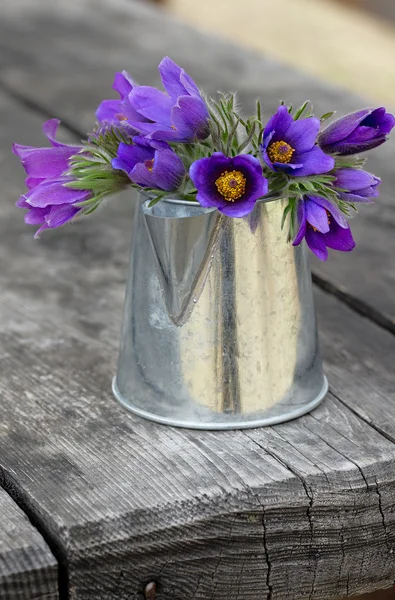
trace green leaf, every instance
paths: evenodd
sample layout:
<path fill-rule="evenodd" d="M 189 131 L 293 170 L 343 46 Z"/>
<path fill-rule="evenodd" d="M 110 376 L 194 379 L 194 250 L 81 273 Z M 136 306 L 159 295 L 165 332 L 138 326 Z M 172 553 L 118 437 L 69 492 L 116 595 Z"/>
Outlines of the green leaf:
<path fill-rule="evenodd" d="M 258 122 L 261 124 L 262 122 L 262 117 L 261 119 L 262 114 L 261 103 L 260 99 L 257 99 L 256 102 L 256 110 Z"/>
<path fill-rule="evenodd" d="M 292 206 L 291 203 L 288 203 L 283 212 L 281 223 L 281 230 L 283 230 L 284 226 L 288 213 L 292 210 Z"/>
<path fill-rule="evenodd" d="M 312 112 L 312 108 L 311 104 L 309 100 L 308 100 L 304 102 L 304 103 L 296 112 L 294 117 L 294 121 L 299 119 L 303 116 L 305 118 L 311 116 Z"/>
<path fill-rule="evenodd" d="M 330 118 L 334 115 L 336 111 L 331 111 L 326 113 L 320 117 L 320 122 L 322 123 Z"/>
<path fill-rule="evenodd" d="M 237 117 L 228 135 L 228 138 L 226 148 L 226 153 L 227 157 L 229 155 L 233 140 L 236 134 L 238 126 L 239 126 L 239 121 L 238 117 Z"/>
<path fill-rule="evenodd" d="M 296 209 L 297 201 L 295 198 L 291 198 L 293 199 L 290 199 L 291 206 L 290 215 L 290 225 L 288 234 L 287 241 L 290 242 L 294 239 L 295 235 L 294 230 L 295 230 L 296 216 Z"/>
<path fill-rule="evenodd" d="M 148 206 L 150 208 L 154 206 L 164 198 L 165 194 L 163 193 L 164 194 L 160 194 L 151 200 Z"/>
<path fill-rule="evenodd" d="M 246 139 L 245 139 L 239 147 L 238 149 L 238 153 L 240 153 L 246 148 L 249 146 L 255 133 L 255 130 L 256 124 L 254 123 L 250 132 Z"/>
<path fill-rule="evenodd" d="M 335 168 L 347 168 L 362 169 L 364 166 L 367 160 L 366 158 L 361 158 L 357 155 L 345 156 L 339 156 L 335 155 Z"/>

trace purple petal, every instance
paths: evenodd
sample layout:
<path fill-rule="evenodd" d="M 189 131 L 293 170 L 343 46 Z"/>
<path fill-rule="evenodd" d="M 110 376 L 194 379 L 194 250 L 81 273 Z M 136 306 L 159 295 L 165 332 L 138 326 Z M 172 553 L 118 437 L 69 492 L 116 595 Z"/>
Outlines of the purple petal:
<path fill-rule="evenodd" d="M 129 95 L 129 100 L 132 107 L 139 113 L 148 119 L 171 127 L 171 122 L 170 117 L 174 102 L 169 96 L 153 87 L 145 86 L 137 86 Z"/>
<path fill-rule="evenodd" d="M 31 190 L 25 195 L 25 199 L 28 204 L 33 207 L 42 208 L 52 205 L 70 204 L 84 201 L 91 196 L 91 192 L 84 190 L 75 190 L 64 186 L 64 182 L 68 181 L 64 178 L 62 180 L 52 181 L 43 183 Z"/>
<path fill-rule="evenodd" d="M 185 169 L 182 161 L 170 148 L 169 150 L 155 151 L 155 158 L 152 173 L 154 176 L 158 186 L 162 189 L 168 191 L 174 191 L 179 187 L 185 174 Z"/>
<path fill-rule="evenodd" d="M 293 158 L 295 162 L 303 164 L 301 168 L 296 170 L 293 174 L 296 176 L 301 176 L 316 175 L 326 173 L 330 171 L 334 168 L 335 162 L 334 158 L 324 153 L 318 146 L 314 146 L 310 151 L 295 154 Z"/>
<path fill-rule="evenodd" d="M 28 224 L 34 225 L 41 224 L 45 222 L 45 217 L 49 211 L 49 208 L 30 208 L 29 212 L 25 214 L 24 219 L 25 223 Z"/>
<path fill-rule="evenodd" d="M 45 218 L 46 223 L 49 228 L 54 228 L 59 227 L 70 221 L 80 210 L 80 208 L 72 206 L 66 204 L 64 205 L 56 206 L 52 206 L 51 209 Z"/>
<path fill-rule="evenodd" d="M 338 193 L 339 198 L 344 201 L 353 203 L 360 202 L 367 203 L 371 203 L 374 201 L 370 198 L 379 197 L 379 191 L 372 188 L 372 192 L 367 195 L 359 194 L 357 192 L 351 193 Z"/>
<path fill-rule="evenodd" d="M 213 201 L 213 197 L 218 202 L 223 204 L 226 202 L 216 189 L 215 184 L 216 179 L 229 167 L 229 159 L 221 153 L 217 152 L 208 157 L 200 159 L 191 164 L 189 174 L 193 183 L 198 190 L 197 197 L 200 204 L 205 207 L 217 206 Z"/>
<path fill-rule="evenodd" d="M 376 109 L 368 116 L 361 122 L 361 126 L 366 126 L 370 128 L 379 129 L 381 133 L 386 135 L 390 133 L 392 129 L 395 125 L 395 117 L 391 113 L 387 113 L 385 107 L 381 107 Z"/>
<path fill-rule="evenodd" d="M 181 75 L 183 71 L 177 64 L 168 57 L 165 57 L 160 63 L 158 68 L 161 78 L 163 85 L 170 97 L 174 100 L 179 96 L 188 94 L 185 86 L 181 82 Z"/>
<path fill-rule="evenodd" d="M 82 148 L 75 146 L 62 146 L 47 148 L 35 148 L 13 144 L 13 151 L 20 159 L 25 170 L 30 177 L 47 179 L 57 177 L 63 174 L 69 167 L 68 161 L 70 157 L 78 153 Z"/>
<path fill-rule="evenodd" d="M 190 76 L 183 70 L 182 70 L 180 79 L 186 90 L 190 95 L 195 96 L 201 97 L 201 95 L 199 89 L 196 84 Z"/>
<path fill-rule="evenodd" d="M 16 205 L 18 208 L 22 208 L 31 209 L 31 208 L 30 204 L 26 201 L 26 196 L 22 194 L 16 203 Z"/>
<path fill-rule="evenodd" d="M 299 199 L 297 207 L 297 216 L 299 225 L 299 229 L 297 233 L 293 242 L 293 245 L 296 246 L 300 244 L 305 236 L 306 232 L 307 223 L 306 218 L 306 211 L 305 202 L 303 199 Z"/>
<path fill-rule="evenodd" d="M 336 177 L 335 184 L 338 187 L 351 191 L 359 190 L 371 186 L 376 186 L 380 183 L 380 179 L 365 171 L 357 169 L 347 168 L 340 169 L 335 172 Z"/>
<path fill-rule="evenodd" d="M 295 176 L 299 175 L 299 170 L 303 168 L 303 163 L 284 163 L 274 162 L 276 163 L 272 163 L 272 169 L 278 171 L 282 171 L 290 175 L 294 175 Z"/>
<path fill-rule="evenodd" d="M 289 127 L 286 133 L 286 142 L 299 153 L 311 150 L 315 143 L 320 129 L 320 123 L 319 119 L 311 117 L 312 118 L 303 119 L 294 121 Z"/>
<path fill-rule="evenodd" d="M 118 92 L 122 100 L 126 99 L 134 87 L 135 85 L 130 75 L 125 70 L 117 73 L 116 72 L 112 88 Z"/>
<path fill-rule="evenodd" d="M 177 133 L 180 137 L 180 141 L 182 140 L 205 139 L 209 133 L 209 116 L 206 104 L 201 98 L 190 96 L 183 96 L 178 98 L 178 101 L 172 110 L 171 115 L 172 121 Z"/>
<path fill-rule="evenodd" d="M 246 177 L 247 181 L 245 197 L 257 199 L 267 194 L 268 192 L 268 180 L 262 175 L 262 167 L 258 159 L 250 155 L 246 154 L 237 156 L 232 159 L 232 170 L 240 170 Z"/>
<path fill-rule="evenodd" d="M 265 128 L 264 133 L 264 138 L 266 148 L 267 146 L 267 140 L 269 135 L 273 132 L 275 132 L 271 139 L 273 141 L 278 141 L 282 140 L 286 141 L 286 134 L 289 128 L 294 122 L 293 117 L 289 113 L 287 107 L 282 105 L 278 107 L 277 111 L 269 120 Z"/>
<path fill-rule="evenodd" d="M 328 232 L 330 228 L 329 226 L 327 213 L 325 209 L 311 200 L 306 200 L 306 218 L 309 224 L 320 232 L 324 233 Z"/>
<path fill-rule="evenodd" d="M 373 109 L 366 108 L 349 114 L 331 123 L 321 134 L 319 140 L 320 145 L 326 146 L 337 142 L 344 139 L 353 132 L 355 128 L 359 126 L 361 122 L 365 118 L 372 113 Z"/>
<path fill-rule="evenodd" d="M 378 147 L 387 141 L 387 136 L 381 136 L 373 139 L 362 142 L 348 142 L 348 139 L 333 145 L 330 150 L 344 156 L 356 154 L 370 150 Z"/>
<path fill-rule="evenodd" d="M 395 117 L 394 115 L 390 113 L 386 113 L 380 124 L 380 128 L 383 133 L 387 135 L 390 133 L 395 126 Z"/>
<path fill-rule="evenodd" d="M 165 57 L 161 62 L 159 66 L 159 70 L 163 84 L 168 94 L 175 100 L 178 96 L 188 95 L 199 96 L 200 94 L 198 89 L 195 83 L 187 73 L 173 61 L 169 57 Z"/>
<path fill-rule="evenodd" d="M 338 224 L 343 228 L 347 228 L 349 227 L 347 219 L 337 206 L 328 200 L 319 196 L 315 196 L 309 195 L 305 197 L 309 202 L 313 202 L 318 205 L 322 207 L 330 213 Z"/>
<path fill-rule="evenodd" d="M 255 206 L 257 198 L 254 199 L 240 200 L 233 202 L 226 202 L 226 204 L 217 208 L 222 213 L 228 216 L 235 218 L 242 218 L 251 213 Z"/>
<path fill-rule="evenodd" d="M 339 251 L 348 252 L 353 250 L 355 246 L 355 242 L 353 239 L 351 231 L 349 228 L 344 228 L 340 227 L 335 223 L 333 223 L 329 232 L 325 236 L 325 242 L 328 247 Z"/>
<path fill-rule="evenodd" d="M 180 185 L 185 172 L 184 166 L 181 160 L 171 149 L 167 150 L 156 151 L 152 170 L 150 170 L 142 163 L 137 164 L 130 174 L 131 179 L 140 185 L 162 189 L 166 191 L 175 191 Z"/>
<path fill-rule="evenodd" d="M 122 113 L 122 104 L 120 100 L 114 100 L 103 100 L 99 106 L 96 111 L 96 117 L 99 122 L 106 122 L 111 123 L 115 121 L 119 123 L 119 118 L 116 116 Z"/>
<path fill-rule="evenodd" d="M 383 137 L 383 135 L 379 129 L 374 128 L 366 126 L 361 125 L 357 128 L 348 136 L 343 141 L 348 144 L 358 144 L 373 140 L 379 137 Z"/>
<path fill-rule="evenodd" d="M 221 153 L 215 153 L 207 158 L 200 159 L 191 165 L 190 170 L 190 175 L 192 180 L 198 191 L 197 198 L 201 205 L 205 207 L 217 207 L 219 211 L 229 216 L 236 217 L 243 217 L 252 211 L 257 200 L 261 196 L 267 193 L 268 185 L 267 180 L 263 177 L 261 165 L 257 159 L 249 155 L 240 155 L 233 158 L 226 157 Z M 233 170 L 239 171 L 246 177 L 246 188 L 242 197 L 233 202 L 227 201 L 219 192 L 215 183 L 218 178 L 225 171 L 231 171 Z"/>
<path fill-rule="evenodd" d="M 144 161 L 153 159 L 155 152 L 151 147 L 138 144 L 130 144 L 120 143 L 117 152 L 117 157 L 112 160 L 112 166 L 114 169 L 123 170 L 128 176 L 138 163 L 144 163 Z"/>
<path fill-rule="evenodd" d="M 47 224 L 45 222 L 36 232 L 34 236 L 35 239 L 38 239 L 40 236 L 41 232 L 49 228 Z"/>
<path fill-rule="evenodd" d="M 56 136 L 58 127 L 60 124 L 60 120 L 55 118 L 47 121 L 43 126 L 43 131 L 47 138 L 54 147 L 59 146 L 66 146 L 60 142 L 56 141 Z"/>
<path fill-rule="evenodd" d="M 32 189 L 38 185 L 45 181 L 45 178 L 37 178 L 28 176 L 25 180 L 25 183 L 29 190 Z"/>
<path fill-rule="evenodd" d="M 317 231 L 316 233 L 311 227 L 307 227 L 305 238 L 308 246 L 313 253 L 322 261 L 326 261 L 328 257 L 328 252 L 326 247 L 325 238 L 327 236 Z"/>

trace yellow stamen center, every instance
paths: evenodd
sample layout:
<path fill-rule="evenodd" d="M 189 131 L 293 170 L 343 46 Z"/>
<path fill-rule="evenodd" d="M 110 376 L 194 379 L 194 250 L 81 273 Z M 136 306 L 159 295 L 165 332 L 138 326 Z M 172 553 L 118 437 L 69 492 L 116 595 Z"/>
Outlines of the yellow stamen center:
<path fill-rule="evenodd" d="M 154 159 L 149 159 L 151 160 L 145 160 L 144 162 L 144 166 L 150 171 L 154 170 L 153 169 L 154 163 Z"/>
<path fill-rule="evenodd" d="M 218 191 L 224 198 L 227 201 L 233 202 L 237 200 L 242 197 L 245 192 L 246 186 L 246 179 L 244 175 L 239 171 L 234 170 L 232 171 L 224 171 L 220 176 L 215 182 Z"/>
<path fill-rule="evenodd" d="M 287 142 L 283 141 L 278 141 L 272 143 L 268 148 L 267 152 L 269 157 L 272 162 L 287 163 L 291 161 L 294 151 L 294 150 Z"/>

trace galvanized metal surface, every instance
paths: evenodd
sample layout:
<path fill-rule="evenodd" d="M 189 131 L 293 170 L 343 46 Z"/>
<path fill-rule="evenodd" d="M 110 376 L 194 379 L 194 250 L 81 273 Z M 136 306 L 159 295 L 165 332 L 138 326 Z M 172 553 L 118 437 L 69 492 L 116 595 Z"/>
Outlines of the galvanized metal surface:
<path fill-rule="evenodd" d="M 286 421 L 309 411 L 323 399 L 327 390 L 318 348 L 316 324 L 310 272 L 304 246 L 294 248 L 287 240 L 287 227 L 280 228 L 285 201 L 258 204 L 247 218 L 233 219 L 222 215 L 217 211 L 175 202 L 162 202 L 149 209 L 149 201 L 144 201 L 137 211 L 133 233 L 129 283 L 126 299 L 118 369 L 113 388 L 116 396 L 127 408 L 147 418 L 171 425 L 194 428 L 223 429 L 255 427 Z"/>

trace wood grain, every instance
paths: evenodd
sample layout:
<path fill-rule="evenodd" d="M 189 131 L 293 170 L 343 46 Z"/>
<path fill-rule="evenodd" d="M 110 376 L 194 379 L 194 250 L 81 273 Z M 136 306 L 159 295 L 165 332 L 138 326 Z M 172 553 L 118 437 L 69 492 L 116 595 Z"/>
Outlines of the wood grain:
<path fill-rule="evenodd" d="M 4 490 L 0 488 L 0 510 L 1 520 L 0 543 L 0 599 L 5 600 L 56 600 L 58 596 L 57 573 L 57 562 L 41 536 L 31 524 L 25 515 Z M 0 472 L 0 482 L 2 477 Z"/>

